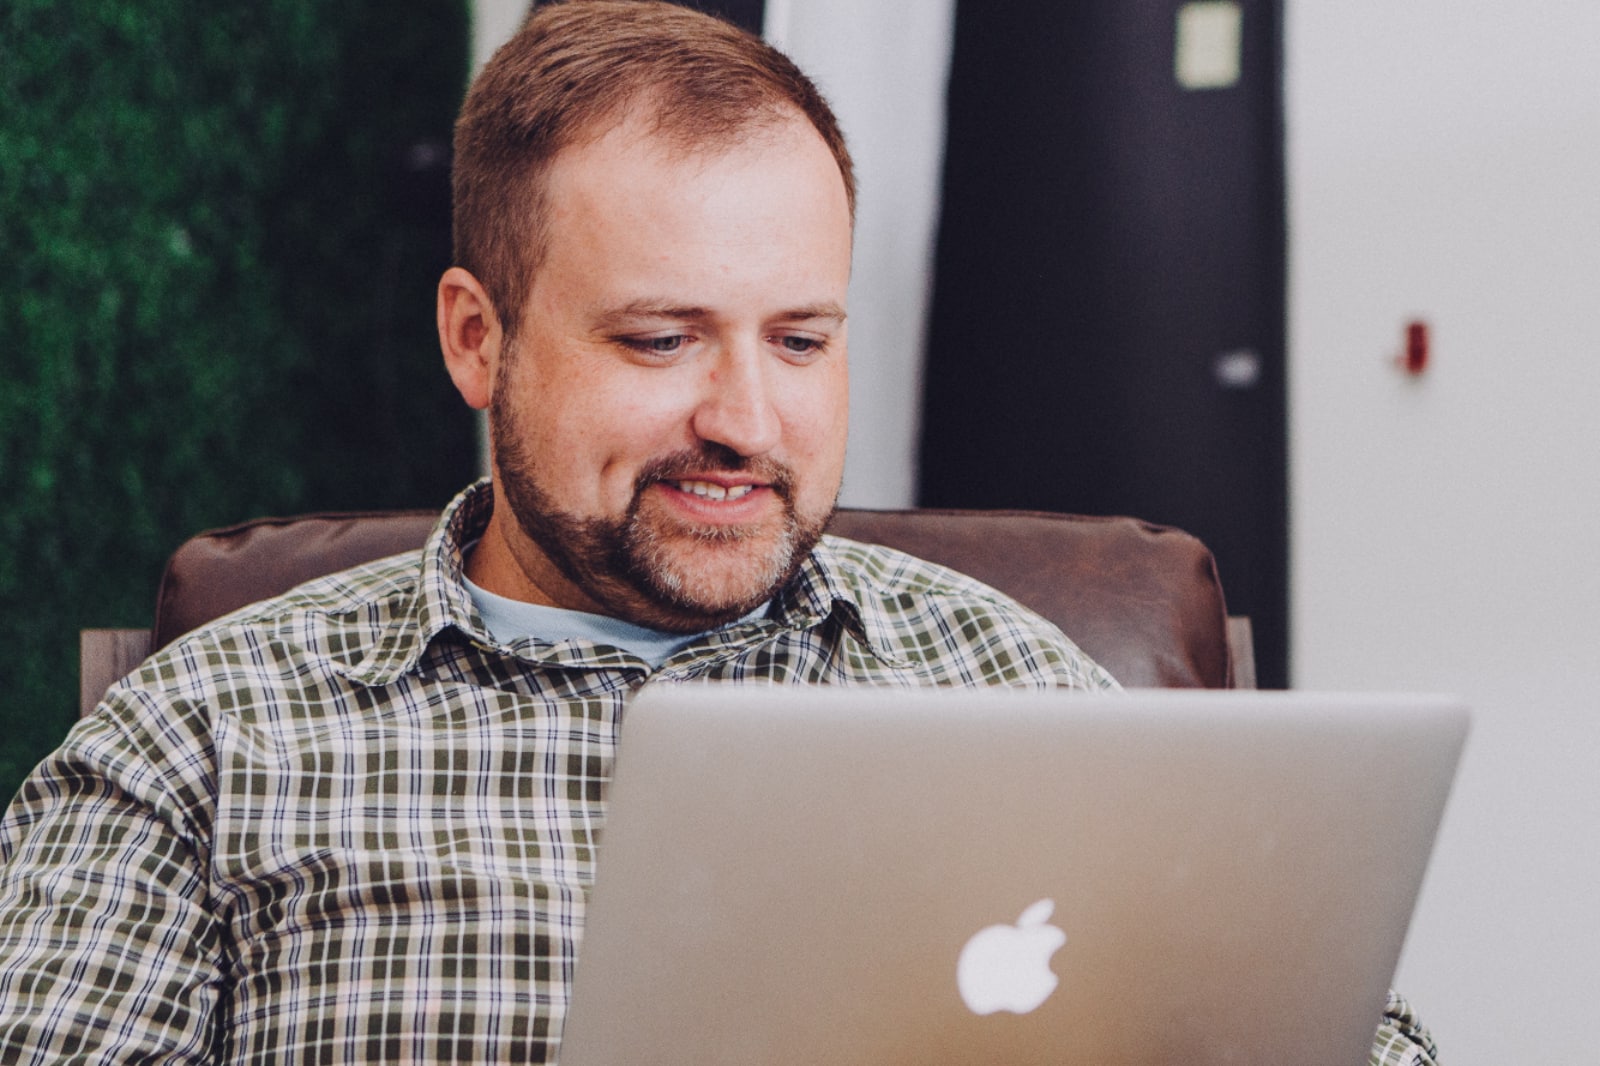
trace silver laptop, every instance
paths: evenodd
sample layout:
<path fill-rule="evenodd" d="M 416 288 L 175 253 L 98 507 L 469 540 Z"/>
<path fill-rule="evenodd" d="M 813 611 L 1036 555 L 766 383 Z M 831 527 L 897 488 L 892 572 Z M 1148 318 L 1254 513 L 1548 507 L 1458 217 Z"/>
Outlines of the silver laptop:
<path fill-rule="evenodd" d="M 1467 711 L 1448 698 L 1232 692 L 1135 692 L 1124 697 L 969 690 L 895 691 L 727 686 L 647 689 L 628 711 L 560 1059 L 564 1066 L 1013 1063 L 1298 1063 L 1352 1066 L 1366 1060 L 1466 733 Z"/>

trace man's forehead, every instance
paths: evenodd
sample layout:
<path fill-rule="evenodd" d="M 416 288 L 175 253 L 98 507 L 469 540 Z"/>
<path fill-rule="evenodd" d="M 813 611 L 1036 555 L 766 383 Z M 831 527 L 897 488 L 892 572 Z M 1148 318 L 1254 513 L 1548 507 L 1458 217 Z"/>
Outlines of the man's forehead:
<path fill-rule="evenodd" d="M 653 115 L 637 113 L 558 157 L 544 181 L 544 253 L 532 280 L 541 300 L 562 300 L 594 320 L 709 321 L 729 315 L 771 323 L 809 319 L 832 332 L 842 323 L 850 269 L 852 230 L 846 186 L 826 142 L 797 111 L 731 142 L 702 144 L 700 155 L 685 155 L 657 131 Z"/>
<path fill-rule="evenodd" d="M 820 132 L 803 112 L 786 102 L 756 106 L 738 120 L 709 123 L 678 115 L 646 94 L 624 107 L 590 122 L 555 153 L 549 164 L 551 171 L 563 170 L 562 163 L 603 144 L 608 152 L 648 160 L 663 160 L 679 165 L 699 163 L 708 165 L 729 155 L 789 150 L 796 135 L 813 140 L 820 147 L 832 154 Z M 838 175 L 841 190 L 848 194 L 842 170 Z"/>

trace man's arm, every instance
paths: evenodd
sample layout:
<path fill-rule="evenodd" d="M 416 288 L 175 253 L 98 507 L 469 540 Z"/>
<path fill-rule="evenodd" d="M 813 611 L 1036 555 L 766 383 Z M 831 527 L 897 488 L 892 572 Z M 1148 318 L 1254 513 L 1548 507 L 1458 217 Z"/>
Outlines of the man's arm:
<path fill-rule="evenodd" d="M 218 988 L 221 929 L 206 907 L 208 849 L 195 819 L 213 807 L 205 788 L 207 755 L 200 745 L 179 743 L 164 755 L 104 704 L 98 716 L 80 724 L 61 748 L 28 779 L 0 826 L 0 1037 L 8 1062 L 44 1064 L 79 1056 L 95 1062 L 152 1061 L 181 1063 L 208 1061 Z M 123 690 L 124 709 L 142 699 Z"/>

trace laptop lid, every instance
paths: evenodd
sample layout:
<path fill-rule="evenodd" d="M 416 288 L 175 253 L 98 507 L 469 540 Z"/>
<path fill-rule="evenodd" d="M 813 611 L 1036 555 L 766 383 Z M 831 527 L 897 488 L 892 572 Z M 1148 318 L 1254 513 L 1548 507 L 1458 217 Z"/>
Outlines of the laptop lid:
<path fill-rule="evenodd" d="M 646 689 L 628 710 L 560 1058 L 563 1064 L 1078 1063 L 1363 1063 L 1386 996 L 1467 729 L 1466 710 L 1447 698 L 1250 692 L 1133 692 L 1124 697 L 986 690 L 863 690 L 721 685 Z"/>

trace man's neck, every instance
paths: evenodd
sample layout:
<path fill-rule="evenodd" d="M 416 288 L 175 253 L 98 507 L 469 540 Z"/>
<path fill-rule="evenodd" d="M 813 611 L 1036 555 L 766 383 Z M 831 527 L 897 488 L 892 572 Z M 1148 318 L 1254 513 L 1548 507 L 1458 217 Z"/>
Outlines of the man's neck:
<path fill-rule="evenodd" d="M 500 643 L 509 645 L 529 637 L 551 642 L 573 639 L 614 646 L 629 652 L 658 668 L 678 650 L 706 635 L 702 633 L 678 633 L 655 630 L 601 614 L 579 611 L 507 598 L 481 587 L 469 576 L 466 583 L 474 604 L 490 633 Z M 765 614 L 766 604 L 739 621 L 752 621 Z"/>
<path fill-rule="evenodd" d="M 467 579 L 478 588 L 509 600 L 604 616 L 604 609 L 569 581 L 549 559 L 537 552 L 517 552 L 505 523 L 511 520 L 508 507 L 496 506 L 480 540 L 465 552 L 464 572 Z"/>

